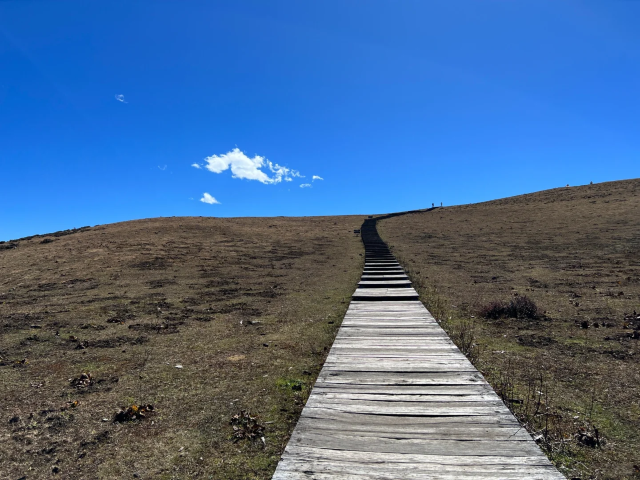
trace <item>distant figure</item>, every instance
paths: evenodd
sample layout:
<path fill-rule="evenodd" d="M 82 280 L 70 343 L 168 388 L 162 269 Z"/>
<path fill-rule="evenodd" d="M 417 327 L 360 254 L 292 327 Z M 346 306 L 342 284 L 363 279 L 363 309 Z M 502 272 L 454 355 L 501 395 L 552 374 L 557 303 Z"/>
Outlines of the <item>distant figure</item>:
<path fill-rule="evenodd" d="M 566 187 L 569 187 L 569 184 L 567 184 Z"/>
<path fill-rule="evenodd" d="M 432 203 L 432 208 L 434 208 L 434 206 L 435 206 L 433 202 Z"/>
<path fill-rule="evenodd" d="M 442 208 L 443 204 L 441 201 L 441 206 Z"/>
<path fill-rule="evenodd" d="M 592 182 L 591 180 L 590 185 L 593 185 L 593 181 Z"/>

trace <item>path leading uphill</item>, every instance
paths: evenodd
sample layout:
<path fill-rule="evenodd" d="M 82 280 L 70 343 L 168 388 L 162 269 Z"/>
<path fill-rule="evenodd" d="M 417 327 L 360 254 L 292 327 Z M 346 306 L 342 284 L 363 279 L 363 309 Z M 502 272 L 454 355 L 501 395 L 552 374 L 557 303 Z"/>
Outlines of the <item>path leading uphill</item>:
<path fill-rule="evenodd" d="M 564 479 L 510 412 L 482 376 L 452 342 L 420 301 L 407 276 L 378 235 L 375 218 L 365 221 L 361 231 L 366 254 L 364 272 L 335 341 L 274 475 L 275 480 L 312 479 L 320 480 L 446 479 Z"/>

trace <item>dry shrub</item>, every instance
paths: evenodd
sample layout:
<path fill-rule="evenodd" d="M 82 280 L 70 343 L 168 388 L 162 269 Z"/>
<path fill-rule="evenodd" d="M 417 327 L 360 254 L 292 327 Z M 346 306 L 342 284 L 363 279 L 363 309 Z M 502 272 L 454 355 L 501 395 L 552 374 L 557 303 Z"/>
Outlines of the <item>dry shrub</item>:
<path fill-rule="evenodd" d="M 233 416 L 230 422 L 232 426 L 233 430 L 232 438 L 235 443 L 241 440 L 246 440 L 255 441 L 259 439 L 264 443 L 264 435 L 265 427 L 258 422 L 258 418 L 243 409 L 240 413 Z"/>
<path fill-rule="evenodd" d="M 534 301 L 526 296 L 516 296 L 508 302 L 500 301 L 491 302 L 480 309 L 480 315 L 485 318 L 492 319 L 508 318 L 529 319 L 534 319 L 538 318 L 538 308 Z"/>

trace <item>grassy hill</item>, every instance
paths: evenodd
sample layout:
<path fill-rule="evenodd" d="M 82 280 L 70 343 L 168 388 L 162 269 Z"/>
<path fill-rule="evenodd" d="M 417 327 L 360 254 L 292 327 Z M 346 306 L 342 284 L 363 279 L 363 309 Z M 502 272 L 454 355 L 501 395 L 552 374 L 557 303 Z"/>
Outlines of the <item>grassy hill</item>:
<path fill-rule="evenodd" d="M 576 187 L 562 188 L 477 204 L 443 208 L 393 217 L 379 222 L 378 229 L 410 274 L 424 302 L 471 358 L 568 478 L 615 479 L 640 477 L 640 179 Z M 537 315 L 520 306 L 532 305 L 521 298 L 528 297 L 537 307 Z"/>
<path fill-rule="evenodd" d="M 362 245 L 353 230 L 361 227 L 363 216 L 343 217 L 216 219 L 210 218 L 160 218 L 86 228 L 0 243 L 0 478 L 184 478 L 269 479 L 335 335 L 362 269 Z M 397 216 L 379 222 L 378 229 L 406 267 L 426 304 L 568 477 L 602 479 L 638 478 L 640 434 L 640 179 L 547 191 L 478 204 L 443 208 Z"/>
<path fill-rule="evenodd" d="M 361 242 L 352 230 L 361 226 L 362 217 L 319 217 L 311 218 L 163 218 L 106 225 L 0 243 L 0 478 L 47 478 L 54 474 L 61 478 L 269 478 L 331 344 L 358 279 L 362 265 Z M 126 421 L 136 415 L 134 409 L 114 423 L 118 409 L 153 405 L 141 420 Z M 241 415 L 243 409 L 258 420 Z"/>

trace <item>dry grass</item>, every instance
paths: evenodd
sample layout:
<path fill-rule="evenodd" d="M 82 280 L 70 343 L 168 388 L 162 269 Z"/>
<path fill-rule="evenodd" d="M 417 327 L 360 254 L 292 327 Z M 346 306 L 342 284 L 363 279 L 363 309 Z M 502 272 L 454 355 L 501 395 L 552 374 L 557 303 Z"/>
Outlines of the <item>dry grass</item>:
<path fill-rule="evenodd" d="M 462 334 L 476 364 L 568 478 L 613 479 L 640 478 L 640 353 L 639 349 L 640 311 L 640 179 L 570 188 L 563 188 L 490 202 L 398 216 L 379 222 L 378 230 L 405 264 L 424 300 L 460 345 Z M 481 319 L 479 313 L 491 303 L 509 304 L 517 295 L 532 298 L 539 310 L 537 319 Z"/>
<path fill-rule="evenodd" d="M 17 247 L 0 249 L 0 478 L 135 478 L 220 478 L 231 479 L 270 478 L 338 328 L 362 268 L 361 242 L 352 229 L 361 227 L 362 217 L 242 219 L 164 218 L 100 226 L 61 236 L 46 236 L 16 241 Z M 118 408 L 153 404 L 143 419 L 120 423 L 112 422 Z M 238 416 L 231 426 L 232 418 L 244 410 L 253 420 Z"/>

